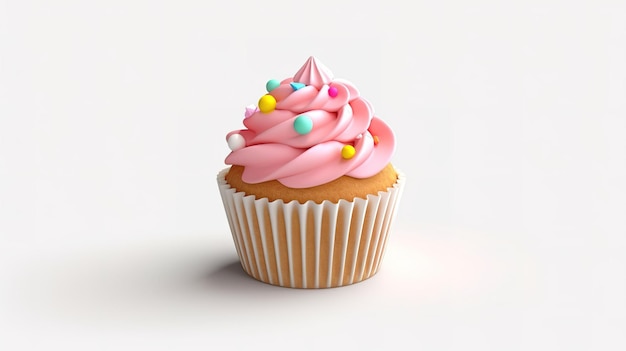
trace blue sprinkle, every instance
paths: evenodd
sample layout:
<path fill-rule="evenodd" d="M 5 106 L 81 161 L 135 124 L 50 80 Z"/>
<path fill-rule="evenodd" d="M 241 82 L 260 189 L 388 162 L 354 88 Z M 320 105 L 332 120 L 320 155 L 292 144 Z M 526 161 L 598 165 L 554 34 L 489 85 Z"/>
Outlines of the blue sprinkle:
<path fill-rule="evenodd" d="M 292 82 L 290 84 L 294 91 L 296 91 L 306 86 L 306 85 L 302 83 Z"/>

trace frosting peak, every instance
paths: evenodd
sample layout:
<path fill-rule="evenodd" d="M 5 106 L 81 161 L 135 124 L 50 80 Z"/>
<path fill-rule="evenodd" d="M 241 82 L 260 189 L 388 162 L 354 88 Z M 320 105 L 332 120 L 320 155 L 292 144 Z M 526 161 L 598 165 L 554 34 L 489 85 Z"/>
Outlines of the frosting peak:
<path fill-rule="evenodd" d="M 293 81 L 299 83 L 303 83 L 306 85 L 311 85 L 317 88 L 317 89 L 321 89 L 323 85 L 328 84 L 333 80 L 333 75 L 331 71 L 314 57 L 310 56 L 304 64 L 293 77 Z"/>

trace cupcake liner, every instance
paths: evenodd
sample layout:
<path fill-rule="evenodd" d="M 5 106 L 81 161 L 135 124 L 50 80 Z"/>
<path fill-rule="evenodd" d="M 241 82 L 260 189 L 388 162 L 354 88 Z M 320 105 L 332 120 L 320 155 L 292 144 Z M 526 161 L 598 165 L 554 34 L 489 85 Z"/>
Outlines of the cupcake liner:
<path fill-rule="evenodd" d="M 278 200 L 270 202 L 267 198 L 256 199 L 254 195 L 238 192 L 225 181 L 228 168 L 218 174 L 217 180 L 233 239 L 242 267 L 247 274 L 260 281 L 277 286 L 296 288 L 328 288 L 353 284 L 371 277 L 378 271 L 405 181 L 405 175 L 398 171 L 398 179 L 395 185 L 376 195 L 368 195 L 366 199 L 356 198 L 352 201 L 340 200 L 337 204 L 326 200 L 320 204 L 311 201 L 301 204 L 295 200 L 288 203 Z"/>

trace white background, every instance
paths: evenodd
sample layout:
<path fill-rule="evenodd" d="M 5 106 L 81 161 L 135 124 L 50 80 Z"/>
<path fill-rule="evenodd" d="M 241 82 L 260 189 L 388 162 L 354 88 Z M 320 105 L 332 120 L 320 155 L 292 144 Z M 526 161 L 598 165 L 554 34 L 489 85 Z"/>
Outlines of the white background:
<path fill-rule="evenodd" d="M 150 350 L 292 349 L 555 350 L 623 350 L 626 346 L 626 7 L 625 1 L 533 1 L 411 2 L 323 1 L 175 1 L 0 1 L 0 350 Z M 398 147 L 392 162 L 407 174 L 408 182 L 379 274 L 365 282 L 344 288 L 314 291 L 277 288 L 248 279 L 239 266 L 215 180 L 228 152 L 224 134 L 240 127 L 245 106 L 257 102 L 268 79 L 291 77 L 311 54 L 317 57 L 339 77 L 351 80 L 397 133 Z"/>

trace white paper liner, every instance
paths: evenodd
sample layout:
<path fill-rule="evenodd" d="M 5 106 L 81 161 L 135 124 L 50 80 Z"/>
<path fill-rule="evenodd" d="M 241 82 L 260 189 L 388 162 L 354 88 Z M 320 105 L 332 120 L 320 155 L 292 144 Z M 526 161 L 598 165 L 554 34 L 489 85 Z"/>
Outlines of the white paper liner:
<path fill-rule="evenodd" d="M 320 204 L 311 201 L 301 204 L 295 200 L 288 203 L 278 200 L 269 202 L 267 198 L 259 199 L 231 188 L 225 179 L 228 167 L 218 174 L 217 181 L 238 256 L 245 272 L 257 280 L 273 285 L 295 288 L 327 288 L 347 285 L 359 282 L 373 276 L 377 271 L 384 255 L 388 234 L 392 225 L 405 180 L 404 174 L 398 170 L 397 184 L 376 195 L 368 195 L 366 199 L 356 198 L 352 201 L 340 200 L 337 204 L 326 200 Z"/>

